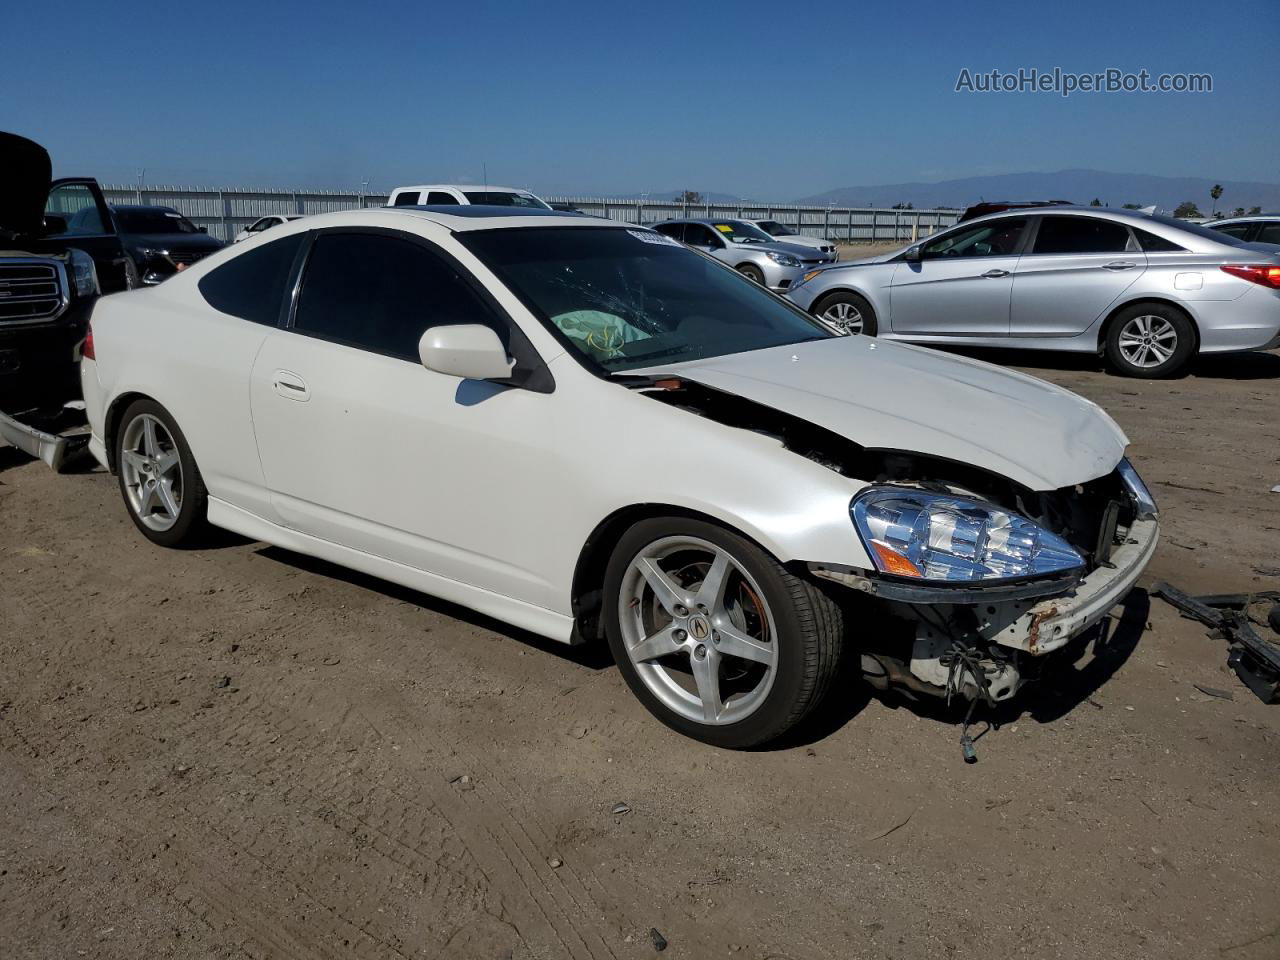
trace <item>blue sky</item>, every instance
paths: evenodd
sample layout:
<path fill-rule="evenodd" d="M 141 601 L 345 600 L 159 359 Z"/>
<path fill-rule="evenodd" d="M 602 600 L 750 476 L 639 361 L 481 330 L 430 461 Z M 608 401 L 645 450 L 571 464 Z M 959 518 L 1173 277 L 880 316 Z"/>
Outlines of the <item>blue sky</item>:
<path fill-rule="evenodd" d="M 1280 179 L 1280 133 L 1271 104 L 1280 80 L 1275 0 L 1208 9 L 1203 3 L 933 3 L 676 3 L 490 2 L 452 3 L 265 0 L 202 5 L 66 1 L 57 5 L 12 3 L 3 14 L 6 38 L 0 81 L 7 92 L 0 127 L 36 138 L 51 150 L 57 171 L 131 183 L 142 167 L 148 183 L 354 188 L 367 178 L 375 191 L 405 182 L 480 180 L 522 186 L 550 194 L 599 195 L 688 188 L 783 200 L 837 187 L 1076 167 L 1128 172 L 1269 181 Z M 1213 74 L 1212 94 L 960 94 L 953 91 L 959 72 L 1056 67 L 1075 72 L 1119 69 Z"/>

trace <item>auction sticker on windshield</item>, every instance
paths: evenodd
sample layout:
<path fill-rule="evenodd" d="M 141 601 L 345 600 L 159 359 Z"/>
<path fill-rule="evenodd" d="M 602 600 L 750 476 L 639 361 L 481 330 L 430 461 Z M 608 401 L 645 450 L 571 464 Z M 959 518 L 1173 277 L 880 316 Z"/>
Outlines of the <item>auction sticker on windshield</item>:
<path fill-rule="evenodd" d="M 636 238 L 646 243 L 661 245 L 667 245 L 675 247 L 680 247 L 681 245 L 672 239 L 655 231 L 629 230 L 626 232 Z"/>

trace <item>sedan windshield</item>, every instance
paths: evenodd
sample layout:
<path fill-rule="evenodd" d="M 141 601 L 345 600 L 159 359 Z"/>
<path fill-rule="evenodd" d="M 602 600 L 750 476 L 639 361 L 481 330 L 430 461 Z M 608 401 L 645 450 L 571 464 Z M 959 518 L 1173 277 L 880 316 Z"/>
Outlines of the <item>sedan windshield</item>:
<path fill-rule="evenodd" d="M 712 221 L 711 226 L 725 237 L 735 243 L 746 243 L 773 242 L 773 237 L 760 228 L 746 222 L 735 220 Z"/>
<path fill-rule="evenodd" d="M 123 231 L 134 234 L 153 234 L 174 233 L 193 234 L 198 232 L 198 228 L 189 220 L 176 212 L 158 209 L 154 210 L 116 210 L 116 217 Z"/>
<path fill-rule="evenodd" d="M 756 223 L 761 229 L 773 237 L 777 237 L 793 235 L 794 231 L 778 222 L 771 220 L 759 221 Z"/>
<path fill-rule="evenodd" d="M 827 338 L 834 335 L 799 310 L 782 302 L 742 275 L 648 229 L 523 228 L 462 233 L 458 238 L 518 296 L 528 308 L 587 360 L 610 372 L 632 370 L 663 362 L 681 362 Z"/>
<path fill-rule="evenodd" d="M 507 206 L 538 209 L 549 209 L 546 204 L 531 195 L 522 194 L 500 191 L 466 191 L 465 195 L 471 204 L 493 206 Z"/>

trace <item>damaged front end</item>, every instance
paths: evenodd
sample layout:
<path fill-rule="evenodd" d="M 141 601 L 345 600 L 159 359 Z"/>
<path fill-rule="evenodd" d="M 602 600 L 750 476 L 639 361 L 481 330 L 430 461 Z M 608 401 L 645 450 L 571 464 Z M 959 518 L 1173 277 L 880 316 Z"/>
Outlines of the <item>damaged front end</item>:
<path fill-rule="evenodd" d="M 857 639 L 866 678 L 875 688 L 994 704 L 1013 697 L 1025 683 L 1037 677 L 1045 657 L 1098 623 L 1128 593 L 1153 555 L 1158 539 L 1157 510 L 1147 489 L 1125 459 L 1103 476 L 1054 490 L 1035 490 L 982 467 L 920 452 L 868 448 L 804 418 L 683 377 L 652 378 L 631 384 L 653 398 L 723 424 L 771 436 L 789 451 L 867 485 L 850 504 L 851 535 L 860 535 L 875 570 L 815 562 L 804 564 L 811 576 L 855 590 L 866 601 L 876 601 L 866 617 L 849 618 L 865 625 Z"/>

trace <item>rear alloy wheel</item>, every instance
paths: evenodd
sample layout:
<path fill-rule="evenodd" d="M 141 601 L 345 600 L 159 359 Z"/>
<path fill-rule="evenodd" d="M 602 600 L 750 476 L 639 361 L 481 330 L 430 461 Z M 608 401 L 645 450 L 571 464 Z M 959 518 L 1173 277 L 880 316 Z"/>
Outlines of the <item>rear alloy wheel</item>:
<path fill-rule="evenodd" d="M 1106 357 L 1116 371 L 1127 376 L 1143 378 L 1163 378 L 1173 376 L 1185 366 L 1195 349 L 1194 328 L 1184 314 L 1173 308 L 1159 304 L 1139 304 L 1125 310 L 1114 320 L 1109 329 L 1105 349 Z"/>
<path fill-rule="evenodd" d="M 202 478 L 182 434 L 163 407 L 151 400 L 143 399 L 131 404 L 121 419 L 115 460 L 121 492 L 131 518 L 140 531 L 151 541 L 163 546 L 178 546 L 194 540 L 203 530 L 207 508 L 207 495 Z"/>
<path fill-rule="evenodd" d="M 842 633 L 839 608 L 814 585 L 794 577 L 758 547 L 729 531 L 701 521 L 673 518 L 640 522 L 624 535 L 610 561 L 605 583 L 606 629 L 614 657 L 632 691 L 656 717 L 679 732 L 718 746 L 743 748 L 774 740 L 806 715 L 820 701 L 838 664 Z"/>
<path fill-rule="evenodd" d="M 841 332 L 851 335 L 862 334 L 873 336 L 877 333 L 877 323 L 874 310 L 866 299 L 855 293 L 844 291 L 837 291 L 821 299 L 813 309 L 814 315 Z"/>
<path fill-rule="evenodd" d="M 745 276 L 760 285 L 764 285 L 765 281 L 764 275 L 762 270 L 754 264 L 744 263 L 737 267 L 738 271 Z"/>

